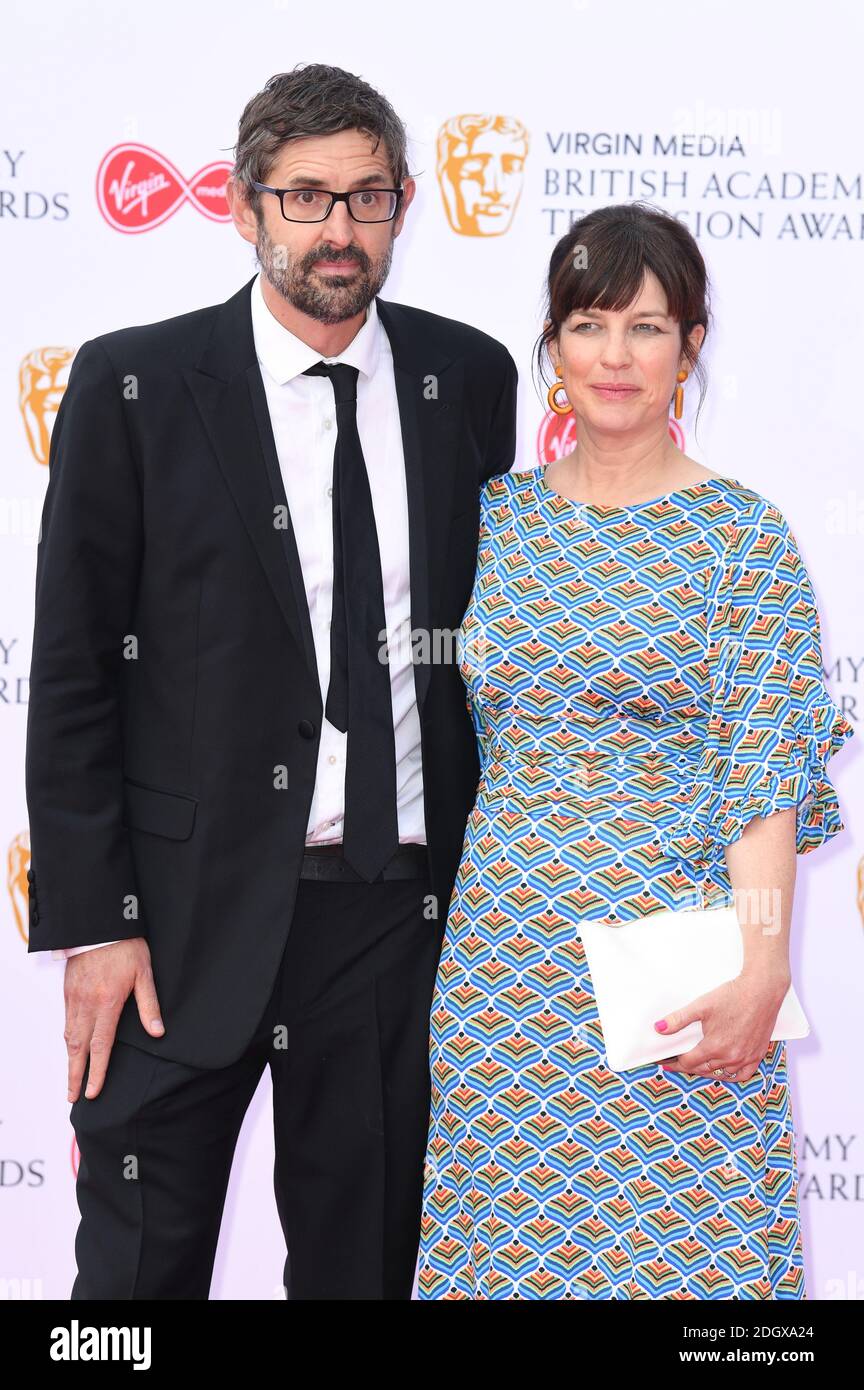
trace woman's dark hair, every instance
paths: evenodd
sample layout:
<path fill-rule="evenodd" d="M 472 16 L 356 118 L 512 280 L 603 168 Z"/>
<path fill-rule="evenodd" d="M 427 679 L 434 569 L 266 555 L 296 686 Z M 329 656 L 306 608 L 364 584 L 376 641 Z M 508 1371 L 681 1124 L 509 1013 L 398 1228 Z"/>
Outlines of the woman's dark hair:
<path fill-rule="evenodd" d="M 646 271 L 653 271 L 666 293 L 668 314 L 679 323 L 682 347 L 700 387 L 697 420 L 708 385 L 700 351 L 695 354 L 687 338 L 696 324 L 708 329 L 710 315 L 708 274 L 698 244 L 684 224 L 666 211 L 646 203 L 636 202 L 602 207 L 581 218 L 555 245 L 550 261 L 546 289 L 544 319 L 549 321 L 536 342 L 535 363 L 545 387 L 549 386 L 544 370 L 549 343 L 556 338 L 569 315 L 578 309 L 623 310 L 639 296 Z"/>
<path fill-rule="evenodd" d="M 257 216 L 261 194 L 250 186 L 253 181 L 268 183 L 270 171 L 285 143 L 301 137 L 332 134 L 351 128 L 369 134 L 377 144 L 382 140 L 388 155 L 394 187 L 400 187 L 408 174 L 406 128 L 388 101 L 363 79 L 340 68 L 312 63 L 296 65 L 292 71 L 271 76 L 262 90 L 249 100 L 240 118 L 232 177 L 242 186 Z"/>

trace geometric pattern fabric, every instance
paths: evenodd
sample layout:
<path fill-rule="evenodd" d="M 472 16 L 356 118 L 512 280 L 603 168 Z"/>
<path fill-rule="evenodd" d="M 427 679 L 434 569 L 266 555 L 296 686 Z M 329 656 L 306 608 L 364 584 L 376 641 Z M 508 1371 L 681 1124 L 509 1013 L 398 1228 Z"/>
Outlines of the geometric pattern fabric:
<path fill-rule="evenodd" d="M 481 777 L 452 894 L 431 1011 L 430 1046 L 432 1101 L 425 1169 L 419 1268 L 420 1299 L 804 1299 L 796 1160 L 785 1042 L 774 1041 L 749 1082 L 666 1072 L 655 1062 L 617 1074 L 608 1070 L 591 980 L 574 922 L 583 917 L 614 925 L 671 908 L 722 906 L 733 901 L 723 850 L 753 817 L 797 806 L 797 852 L 806 854 L 844 827 L 824 765 L 853 732 L 824 687 L 816 600 L 794 538 L 776 507 L 734 479 L 709 479 L 633 507 L 576 503 L 553 491 L 540 470 L 493 477 L 482 488 L 478 559 L 473 592 L 460 629 L 459 659 L 481 755 Z"/>

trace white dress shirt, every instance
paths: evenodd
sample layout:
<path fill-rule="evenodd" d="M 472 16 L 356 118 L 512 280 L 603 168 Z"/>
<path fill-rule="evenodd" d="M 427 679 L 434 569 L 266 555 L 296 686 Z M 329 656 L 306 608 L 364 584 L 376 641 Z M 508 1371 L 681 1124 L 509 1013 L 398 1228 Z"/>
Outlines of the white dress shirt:
<path fill-rule="evenodd" d="M 357 367 L 357 425 L 369 480 L 381 559 L 396 758 L 398 841 L 426 843 L 419 714 L 417 709 L 410 639 L 410 585 L 408 507 L 404 455 L 391 347 L 372 300 L 362 327 L 340 355 L 325 358 L 280 324 L 264 302 L 260 272 L 251 286 L 251 306 L 254 341 L 266 395 L 276 448 L 301 566 L 312 629 L 319 684 L 324 703 L 329 683 L 333 564 L 332 509 L 333 460 L 337 426 L 333 386 L 327 377 L 301 375 L 314 362 L 343 363 Z M 322 717 L 316 777 L 307 828 L 306 844 L 341 841 L 343 834 L 347 735 Z M 51 951 L 54 958 L 62 958 L 97 946 L 93 945 Z"/>

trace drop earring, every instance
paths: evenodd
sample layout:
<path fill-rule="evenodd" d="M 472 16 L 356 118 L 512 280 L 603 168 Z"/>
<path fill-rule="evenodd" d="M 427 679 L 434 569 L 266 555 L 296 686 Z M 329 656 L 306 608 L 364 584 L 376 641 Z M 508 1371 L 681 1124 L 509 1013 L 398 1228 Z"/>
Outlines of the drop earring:
<path fill-rule="evenodd" d="M 687 371 L 679 370 L 676 376 L 677 384 L 674 395 L 674 419 L 680 420 L 683 413 L 683 398 L 684 392 L 683 383 L 689 375 Z"/>
<path fill-rule="evenodd" d="M 563 389 L 562 384 L 562 371 L 559 364 L 556 368 L 556 377 L 558 378 L 549 389 L 547 396 L 548 407 L 559 416 L 571 412 L 573 408 L 569 401 L 563 406 L 557 402 L 556 397 L 559 390 Z"/>

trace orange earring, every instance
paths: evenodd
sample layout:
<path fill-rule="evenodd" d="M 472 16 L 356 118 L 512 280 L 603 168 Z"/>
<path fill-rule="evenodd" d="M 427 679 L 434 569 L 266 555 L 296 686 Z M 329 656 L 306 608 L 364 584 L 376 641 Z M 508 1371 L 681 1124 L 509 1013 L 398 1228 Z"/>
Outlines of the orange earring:
<path fill-rule="evenodd" d="M 560 365 L 556 367 L 556 376 L 558 379 L 549 389 L 547 396 L 548 405 L 551 410 L 558 415 L 563 415 L 572 411 L 573 407 L 569 401 L 563 406 L 556 401 L 557 392 L 562 389 L 562 373 Z"/>
<path fill-rule="evenodd" d="M 674 419 L 680 420 L 683 413 L 683 383 L 689 375 L 687 371 L 681 370 L 676 375 L 677 384 L 674 396 Z"/>

